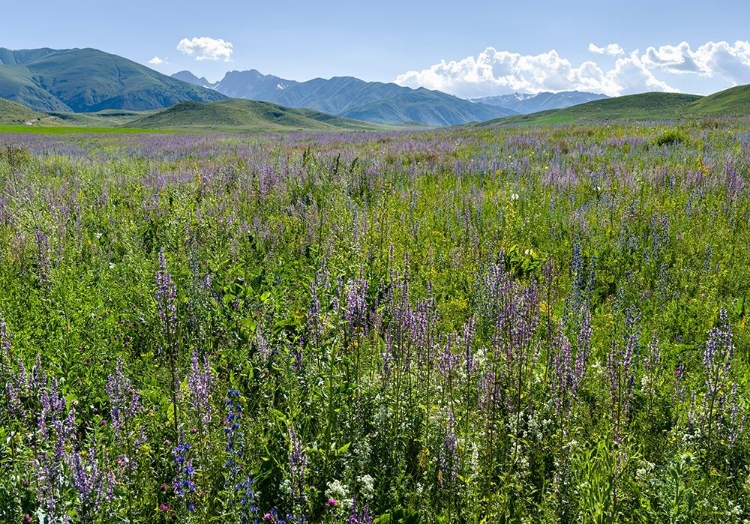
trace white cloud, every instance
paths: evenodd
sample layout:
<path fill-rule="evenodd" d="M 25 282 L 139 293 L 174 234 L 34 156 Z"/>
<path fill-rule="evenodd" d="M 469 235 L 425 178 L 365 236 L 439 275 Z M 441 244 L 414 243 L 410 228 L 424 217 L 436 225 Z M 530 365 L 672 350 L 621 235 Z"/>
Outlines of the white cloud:
<path fill-rule="evenodd" d="M 620 56 L 625 54 L 625 52 L 621 46 L 617 44 L 609 44 L 604 47 L 599 47 L 592 43 L 590 43 L 588 47 L 589 52 L 597 54 L 606 54 L 612 56 Z"/>
<path fill-rule="evenodd" d="M 710 77 L 720 76 L 734 84 L 750 83 L 750 41 L 737 41 L 732 45 L 725 41 L 719 42 L 708 42 L 700 46 L 694 52 L 688 42 L 682 42 L 676 46 L 668 45 L 657 48 L 649 47 L 643 57 L 644 64 L 649 68 L 662 70 L 672 73 L 690 73 Z"/>
<path fill-rule="evenodd" d="M 665 73 L 691 75 L 707 78 L 719 78 L 733 85 L 750 83 L 750 41 L 738 41 L 733 44 L 723 41 L 705 43 L 693 50 L 687 42 L 657 47 L 649 47 L 642 54 L 638 49 L 627 54 L 619 44 L 609 44 L 603 48 L 590 43 L 588 49 L 592 53 L 617 57 L 614 66 L 606 68 L 594 61 L 585 61 L 579 64 L 574 64 L 554 50 L 536 55 L 527 55 L 487 48 L 476 56 L 470 56 L 460 60 L 444 61 L 422 70 L 405 72 L 395 79 L 396 83 L 411 87 L 426 87 L 468 98 L 517 92 L 532 93 L 573 90 L 591 91 L 613 96 L 650 91 L 677 91 L 658 75 Z"/>
<path fill-rule="evenodd" d="M 612 92 L 619 96 L 620 95 L 633 94 L 652 91 L 673 92 L 679 91 L 666 83 L 656 78 L 642 58 L 638 49 L 627 57 L 617 59 L 614 68 L 606 73 L 607 78 L 613 88 Z"/>
<path fill-rule="evenodd" d="M 155 65 L 159 65 L 166 64 L 167 62 L 159 57 L 160 56 L 155 56 L 150 60 L 149 59 L 148 64 Z"/>
<path fill-rule="evenodd" d="M 523 55 L 488 47 L 476 57 L 470 56 L 458 61 L 442 62 L 422 71 L 410 71 L 395 78 L 396 83 L 411 87 L 421 86 L 468 98 L 514 92 L 537 93 L 547 91 L 577 90 L 598 92 L 613 96 L 654 90 L 675 91 L 672 87 L 654 77 L 642 61 L 637 51 L 627 57 L 619 58 L 612 70 L 605 71 L 595 62 L 587 61 L 576 66 L 553 50 L 537 55 Z"/>
<path fill-rule="evenodd" d="M 177 50 L 188 55 L 194 55 L 197 60 L 219 60 L 223 58 L 225 62 L 230 62 L 233 51 L 233 44 L 222 39 L 215 39 L 208 37 L 198 37 L 190 39 L 184 38 L 177 44 Z"/>

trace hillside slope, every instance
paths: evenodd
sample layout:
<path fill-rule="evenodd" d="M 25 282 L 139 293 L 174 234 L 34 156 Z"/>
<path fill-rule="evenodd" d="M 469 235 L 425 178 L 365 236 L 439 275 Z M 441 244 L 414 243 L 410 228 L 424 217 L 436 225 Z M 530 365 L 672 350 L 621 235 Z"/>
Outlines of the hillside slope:
<path fill-rule="evenodd" d="M 216 91 L 193 85 L 162 74 L 130 60 L 94 49 L 79 49 L 59 50 L 45 49 L 16 51 L 0 48 L 0 97 L 21 103 L 37 111 L 94 112 L 109 109 L 119 109 L 139 111 L 164 108 L 184 100 L 201 101 L 215 101 L 226 98 Z"/>
<path fill-rule="evenodd" d="M 588 122 L 599 122 L 621 120 L 660 120 L 679 119 L 697 115 L 692 105 L 704 98 L 698 95 L 675 93 L 652 92 L 648 93 L 618 97 L 595 101 L 562 109 L 546 111 L 525 115 L 515 116 L 483 122 L 480 126 L 488 126 L 502 124 L 519 124 L 523 123 L 532 124 L 559 123 Z"/>
<path fill-rule="evenodd" d="M 23 105 L 8 100 L 0 99 L 0 124 L 23 124 L 47 116 L 45 115 L 34 111 Z"/>
<path fill-rule="evenodd" d="M 306 109 L 295 109 L 268 103 L 248 100 L 229 99 L 210 103 L 183 102 L 149 116 L 129 122 L 126 127 L 149 129 L 168 129 L 198 131 L 241 132 L 318 131 L 385 130 L 389 128 L 353 120 L 345 119 Z"/>

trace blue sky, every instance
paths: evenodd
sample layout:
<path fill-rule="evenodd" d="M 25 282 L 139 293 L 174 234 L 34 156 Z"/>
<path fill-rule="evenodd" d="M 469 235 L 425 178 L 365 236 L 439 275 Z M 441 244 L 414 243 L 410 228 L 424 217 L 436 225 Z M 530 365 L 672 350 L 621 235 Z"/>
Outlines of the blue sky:
<path fill-rule="evenodd" d="M 115 4 L 87 1 L 68 3 L 39 0 L 5 4 L 0 22 L 0 46 L 13 49 L 93 47 L 140 62 L 166 74 L 186 69 L 215 82 L 227 71 L 252 69 L 290 79 L 305 80 L 316 77 L 347 76 L 439 89 L 464 97 L 521 92 L 557 91 L 571 89 L 595 91 L 613 95 L 658 90 L 670 90 L 705 94 L 750 81 L 750 2 L 716 0 L 709 3 L 686 0 L 611 2 L 492 1 L 422 2 L 385 0 L 377 2 L 337 1 L 321 3 L 292 0 L 257 2 L 166 2 L 137 0 Z"/>

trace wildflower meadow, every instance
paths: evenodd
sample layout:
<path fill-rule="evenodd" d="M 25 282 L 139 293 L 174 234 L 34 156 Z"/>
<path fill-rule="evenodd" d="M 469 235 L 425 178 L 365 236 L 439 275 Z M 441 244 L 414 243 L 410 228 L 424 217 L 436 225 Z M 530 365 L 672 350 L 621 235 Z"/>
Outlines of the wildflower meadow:
<path fill-rule="evenodd" d="M 747 425 L 750 366 L 750 120 L 708 119 L 688 122 L 647 122 L 375 133 L 259 135 L 135 134 L 0 134 L 0 522 L 78 523 L 152 522 L 404 524 L 575 522 L 744 523 L 750 520 L 750 442 Z"/>

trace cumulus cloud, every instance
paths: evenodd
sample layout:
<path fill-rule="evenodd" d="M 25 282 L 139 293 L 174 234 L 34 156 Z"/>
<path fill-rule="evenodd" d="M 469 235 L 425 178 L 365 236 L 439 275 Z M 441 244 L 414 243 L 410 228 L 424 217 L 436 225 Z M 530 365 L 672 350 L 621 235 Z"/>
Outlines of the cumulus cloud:
<path fill-rule="evenodd" d="M 222 39 L 216 39 L 208 37 L 197 37 L 190 39 L 184 38 L 177 44 L 177 50 L 188 55 L 194 56 L 196 60 L 219 60 L 223 58 L 225 62 L 230 62 L 233 51 L 233 44 Z"/>
<path fill-rule="evenodd" d="M 620 45 L 616 44 L 609 44 L 604 47 L 599 47 L 592 43 L 590 43 L 588 47 L 589 52 L 602 55 L 604 54 L 612 56 L 620 56 L 625 54 L 624 49 Z"/>
<path fill-rule="evenodd" d="M 687 42 L 682 42 L 676 46 L 668 45 L 657 48 L 649 47 L 644 54 L 643 59 L 644 64 L 649 68 L 662 70 L 672 73 L 690 73 L 710 77 L 720 76 L 734 84 L 750 83 L 750 42 L 744 41 L 738 41 L 733 44 L 723 41 L 719 42 L 708 42 L 693 50 Z"/>
<path fill-rule="evenodd" d="M 703 77 L 718 77 L 733 85 L 750 83 L 750 41 L 738 41 L 733 44 L 722 41 L 705 43 L 694 49 L 686 42 L 658 47 L 648 47 L 644 53 L 637 50 L 627 53 L 616 43 L 600 47 L 592 43 L 587 49 L 592 53 L 617 57 L 614 66 L 603 67 L 594 60 L 575 64 L 554 50 L 536 55 L 524 55 L 488 47 L 476 56 L 470 56 L 460 60 L 444 61 L 422 70 L 405 72 L 395 79 L 396 83 L 411 87 L 424 87 L 443 91 L 466 98 L 503 94 L 514 92 L 535 93 L 549 91 L 584 90 L 615 96 L 650 91 L 678 91 L 658 76 L 664 73 L 697 75 Z"/>
<path fill-rule="evenodd" d="M 160 56 L 155 56 L 150 60 L 148 62 L 149 64 L 154 65 L 159 65 L 166 64 L 167 62 L 159 57 Z"/>
<path fill-rule="evenodd" d="M 612 88 L 611 92 L 615 94 L 614 96 L 652 91 L 673 92 L 680 91 L 655 77 L 642 58 L 640 53 L 637 49 L 627 57 L 619 58 L 616 62 L 614 68 L 606 73 L 607 78 Z M 604 91 L 607 94 L 611 94 Z"/>
<path fill-rule="evenodd" d="M 605 71 L 595 62 L 587 61 L 576 66 L 553 50 L 536 55 L 523 55 L 488 47 L 476 57 L 470 56 L 458 61 L 442 62 L 422 71 L 410 71 L 398 76 L 394 82 L 411 87 L 424 87 L 443 91 L 467 98 L 514 92 L 536 93 L 547 91 L 577 90 L 598 92 L 613 96 L 653 90 L 674 91 L 669 85 L 656 79 L 643 62 L 637 52 L 617 60 L 613 69 Z"/>

